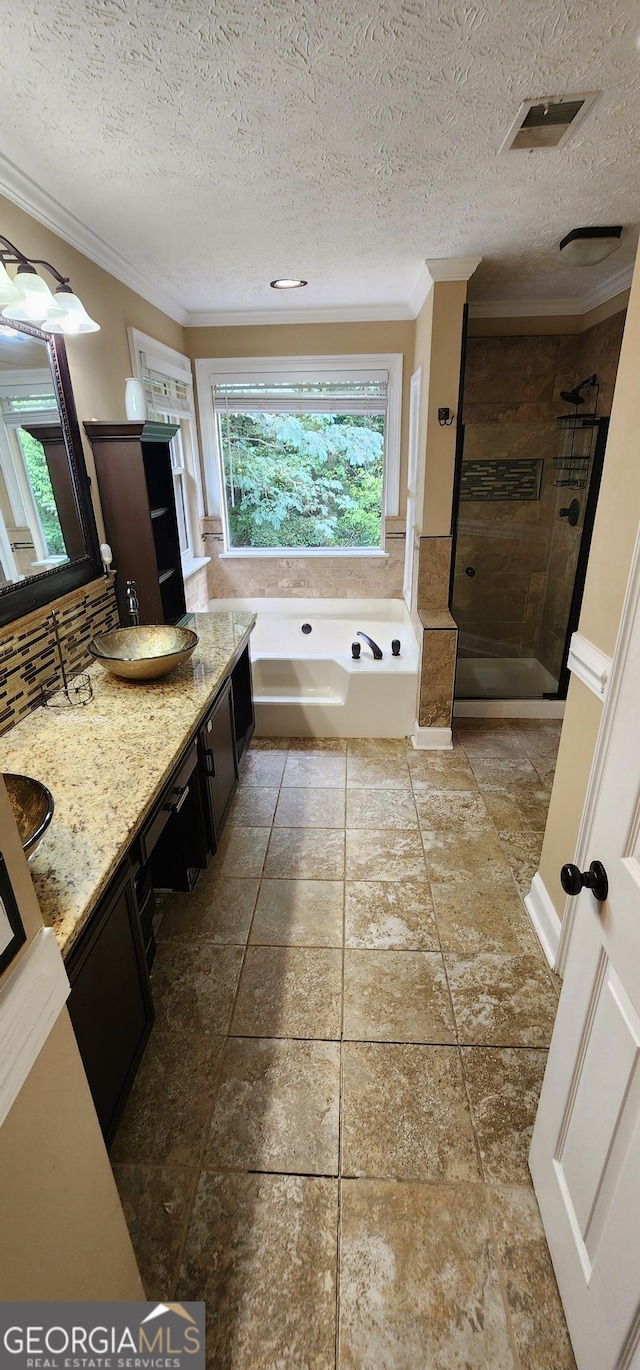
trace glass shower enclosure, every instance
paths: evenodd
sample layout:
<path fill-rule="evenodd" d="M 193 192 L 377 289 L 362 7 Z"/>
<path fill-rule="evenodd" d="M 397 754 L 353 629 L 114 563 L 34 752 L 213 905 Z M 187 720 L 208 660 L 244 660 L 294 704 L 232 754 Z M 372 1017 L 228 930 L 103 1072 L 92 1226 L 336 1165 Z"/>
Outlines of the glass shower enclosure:
<path fill-rule="evenodd" d="M 450 608 L 460 630 L 455 694 L 458 699 L 565 698 L 568 682 L 567 657 L 571 635 L 577 626 L 606 442 L 608 418 L 597 418 L 594 405 L 586 404 L 591 413 L 574 411 L 553 421 L 468 423 L 459 431 L 455 502 L 457 510 Z"/>

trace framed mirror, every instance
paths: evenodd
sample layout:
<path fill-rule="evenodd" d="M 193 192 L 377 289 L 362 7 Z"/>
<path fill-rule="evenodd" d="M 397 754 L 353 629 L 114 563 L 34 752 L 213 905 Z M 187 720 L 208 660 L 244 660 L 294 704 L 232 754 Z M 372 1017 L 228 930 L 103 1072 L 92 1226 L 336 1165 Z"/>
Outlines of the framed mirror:
<path fill-rule="evenodd" d="M 96 578 L 101 570 L 97 531 L 63 338 L 21 322 L 4 323 L 0 320 L 0 625 L 9 622 Z"/>

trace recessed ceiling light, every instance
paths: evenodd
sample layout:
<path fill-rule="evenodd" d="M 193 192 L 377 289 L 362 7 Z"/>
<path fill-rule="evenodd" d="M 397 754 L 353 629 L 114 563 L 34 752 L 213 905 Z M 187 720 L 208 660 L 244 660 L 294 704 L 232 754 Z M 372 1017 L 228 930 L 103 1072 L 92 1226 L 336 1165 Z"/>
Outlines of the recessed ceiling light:
<path fill-rule="evenodd" d="M 305 279 L 283 278 L 278 278 L 270 282 L 271 288 L 278 289 L 290 289 L 305 287 L 308 283 Z"/>
<path fill-rule="evenodd" d="M 559 245 L 562 261 L 571 266 L 585 266 L 594 265 L 605 259 L 619 247 L 622 230 L 622 226 L 609 226 L 607 227 L 581 227 L 573 230 L 562 239 Z"/>

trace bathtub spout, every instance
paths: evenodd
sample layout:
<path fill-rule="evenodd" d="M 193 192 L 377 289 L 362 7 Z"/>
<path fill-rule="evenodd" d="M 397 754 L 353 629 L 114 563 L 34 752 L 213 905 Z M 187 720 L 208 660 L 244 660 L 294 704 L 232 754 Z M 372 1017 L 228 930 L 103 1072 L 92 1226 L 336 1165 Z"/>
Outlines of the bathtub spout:
<path fill-rule="evenodd" d="M 370 647 L 372 651 L 374 659 L 379 660 L 383 660 L 383 653 L 379 646 L 365 633 L 358 630 L 357 632 L 357 636 L 363 639 Z"/>

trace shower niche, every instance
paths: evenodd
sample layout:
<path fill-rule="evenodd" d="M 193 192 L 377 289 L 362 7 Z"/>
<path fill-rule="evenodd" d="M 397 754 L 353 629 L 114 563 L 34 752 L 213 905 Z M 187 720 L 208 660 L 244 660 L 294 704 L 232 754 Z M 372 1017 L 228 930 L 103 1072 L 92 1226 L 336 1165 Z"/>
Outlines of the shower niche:
<path fill-rule="evenodd" d="M 584 382 L 565 381 L 575 338 L 471 338 L 477 357 L 472 359 L 471 395 L 465 397 L 464 422 L 459 431 L 454 512 L 454 552 L 451 585 L 451 612 L 460 629 L 455 692 L 457 699 L 564 699 L 570 678 L 567 663 L 571 635 L 577 627 L 608 431 L 608 418 L 600 413 L 598 374 L 591 371 Z M 493 399 L 486 392 L 519 387 L 504 362 L 520 367 L 522 399 Z M 491 363 L 503 363 L 502 373 L 488 369 Z M 486 344 L 482 366 L 477 365 L 482 343 Z"/>

